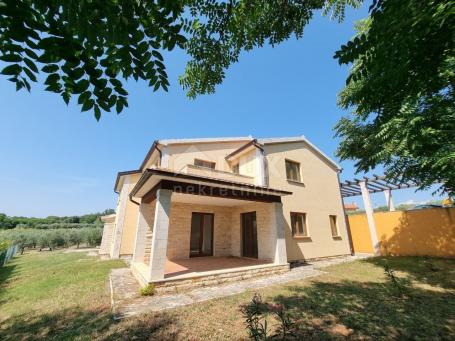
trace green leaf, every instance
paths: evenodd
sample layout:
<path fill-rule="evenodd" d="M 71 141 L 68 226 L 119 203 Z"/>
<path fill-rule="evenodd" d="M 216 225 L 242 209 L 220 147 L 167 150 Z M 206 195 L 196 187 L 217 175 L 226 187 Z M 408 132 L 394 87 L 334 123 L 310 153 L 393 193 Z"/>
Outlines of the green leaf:
<path fill-rule="evenodd" d="M 120 95 L 127 96 L 128 94 L 128 92 L 121 87 L 119 86 L 115 86 L 114 88 L 116 92 L 120 94 Z"/>
<path fill-rule="evenodd" d="M 38 73 L 39 71 L 35 64 L 28 58 L 24 58 L 24 62 L 33 72 Z"/>
<path fill-rule="evenodd" d="M 90 109 L 94 106 L 95 102 L 93 99 L 89 99 L 85 101 L 83 105 L 81 110 L 82 112 L 90 110 Z"/>
<path fill-rule="evenodd" d="M 35 75 L 31 70 L 26 67 L 24 67 L 23 70 L 25 73 L 29 78 L 31 80 L 34 82 L 37 82 L 37 79 Z"/>
<path fill-rule="evenodd" d="M 57 71 L 58 69 L 59 71 L 59 66 L 56 64 L 47 64 L 49 65 L 45 65 L 42 69 L 43 72 L 48 73 L 53 73 Z"/>
<path fill-rule="evenodd" d="M 98 105 L 95 105 L 94 108 L 94 115 L 97 121 L 99 121 L 101 117 L 101 113 L 100 109 Z"/>
<path fill-rule="evenodd" d="M 122 102 L 123 101 L 118 100 L 120 101 L 117 101 L 116 106 L 116 111 L 118 115 L 123 110 L 124 106 Z"/>
<path fill-rule="evenodd" d="M 1 74 L 8 75 L 17 75 L 22 71 L 22 67 L 18 64 L 14 64 L 7 66 L 3 69 L 2 68 Z"/>
<path fill-rule="evenodd" d="M 18 54 L 7 54 L 0 56 L 0 60 L 7 62 L 20 62 L 22 61 L 22 57 Z"/>
<path fill-rule="evenodd" d="M 71 94 L 70 93 L 65 91 L 65 92 L 62 93 L 62 97 L 66 104 L 68 105 L 71 97 Z"/>
<path fill-rule="evenodd" d="M 60 79 L 60 75 L 56 73 L 52 73 L 54 74 L 50 74 L 46 79 L 45 84 L 47 85 L 51 85 L 57 83 Z"/>
<path fill-rule="evenodd" d="M 122 87 L 122 82 L 117 79 L 113 78 L 112 78 L 109 80 L 112 85 L 116 87 Z"/>
<path fill-rule="evenodd" d="M 24 49 L 25 53 L 31 58 L 36 60 L 37 58 L 38 60 L 38 55 L 32 50 L 28 48 Z"/>
<path fill-rule="evenodd" d="M 81 80 L 77 82 L 75 87 L 78 93 L 81 93 L 88 89 L 89 85 L 90 87 L 90 82 L 88 80 L 84 79 Z"/>
<path fill-rule="evenodd" d="M 80 105 L 84 103 L 90 98 L 91 94 L 89 91 L 87 91 L 82 93 L 81 93 L 78 98 L 78 104 Z"/>

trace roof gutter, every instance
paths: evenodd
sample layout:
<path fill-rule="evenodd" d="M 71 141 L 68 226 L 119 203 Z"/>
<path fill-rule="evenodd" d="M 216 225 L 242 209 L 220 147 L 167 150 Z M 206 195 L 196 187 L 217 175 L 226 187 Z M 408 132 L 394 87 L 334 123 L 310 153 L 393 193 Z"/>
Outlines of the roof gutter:
<path fill-rule="evenodd" d="M 257 139 L 254 139 L 234 151 L 225 157 L 226 160 L 228 161 L 236 155 L 243 152 L 244 151 L 250 147 L 253 146 L 257 148 L 262 152 L 264 152 L 264 150 L 261 145 L 261 144 L 258 143 Z"/>
<path fill-rule="evenodd" d="M 152 145 L 146 155 L 146 156 L 141 164 L 139 169 L 142 171 L 146 164 L 149 158 L 150 158 L 154 151 L 157 147 L 159 142 L 158 140 L 154 140 L 153 144 Z M 160 154 L 161 156 L 161 151 Z"/>
<path fill-rule="evenodd" d="M 128 171 L 118 172 L 117 175 L 116 181 L 114 187 L 114 192 L 118 194 L 119 192 L 118 193 L 116 189 L 117 187 L 121 177 L 127 175 L 138 173 L 142 172 L 140 171 L 142 170 L 130 170 L 132 171 Z"/>
<path fill-rule="evenodd" d="M 133 197 L 130 193 L 129 195 L 129 200 L 133 203 L 139 206 L 140 206 L 140 203 L 134 200 L 133 201 Z"/>
<path fill-rule="evenodd" d="M 184 180 L 192 180 L 201 181 L 209 183 L 213 183 L 222 186 L 237 186 L 244 189 L 249 190 L 266 190 L 275 193 L 275 195 L 289 195 L 293 192 L 269 188 L 265 186 L 260 186 L 242 183 L 240 183 L 222 179 L 210 178 L 203 177 L 189 174 L 176 172 L 160 169 L 146 169 L 139 180 L 134 187 L 131 192 L 131 196 L 134 196 L 152 175 L 164 176 L 173 177 L 173 179 Z"/>

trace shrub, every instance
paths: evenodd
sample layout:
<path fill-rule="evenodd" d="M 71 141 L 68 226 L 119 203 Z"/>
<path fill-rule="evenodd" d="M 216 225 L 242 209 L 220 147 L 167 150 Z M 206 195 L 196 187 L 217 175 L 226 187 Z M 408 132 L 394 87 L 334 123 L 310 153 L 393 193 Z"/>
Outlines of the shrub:
<path fill-rule="evenodd" d="M 12 242 L 7 240 L 3 240 L 5 241 L 0 241 L 0 253 L 7 250 L 12 244 Z"/>
<path fill-rule="evenodd" d="M 389 264 L 385 264 L 384 267 L 384 273 L 389 281 L 389 283 L 395 293 L 396 296 L 402 298 L 407 294 L 409 293 L 408 286 L 408 284 L 405 279 L 404 279 L 397 277 L 394 270 L 390 268 Z"/>
<path fill-rule="evenodd" d="M 249 334 L 250 339 L 257 341 L 263 340 L 276 339 L 284 340 L 289 336 L 293 335 L 295 330 L 295 324 L 286 312 L 282 304 L 270 304 L 263 302 L 261 296 L 256 293 L 253 297 L 250 303 L 241 306 L 240 310 L 245 320 L 245 324 Z M 269 338 L 268 334 L 269 332 L 267 318 L 268 315 L 272 315 L 279 322 L 273 334 Z"/>
<path fill-rule="evenodd" d="M 143 296 L 153 296 L 155 293 L 155 285 L 153 283 L 149 283 L 149 284 L 145 286 L 140 289 L 140 294 Z"/>

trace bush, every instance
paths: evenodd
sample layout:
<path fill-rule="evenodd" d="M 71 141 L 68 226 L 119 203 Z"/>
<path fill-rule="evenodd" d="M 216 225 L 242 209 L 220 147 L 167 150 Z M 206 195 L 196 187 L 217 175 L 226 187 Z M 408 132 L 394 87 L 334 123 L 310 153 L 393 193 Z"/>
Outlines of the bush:
<path fill-rule="evenodd" d="M 245 321 L 245 323 L 250 339 L 255 341 L 270 340 L 285 340 L 289 337 L 295 335 L 296 326 L 289 316 L 286 312 L 283 305 L 279 304 L 270 304 L 262 301 L 262 299 L 260 295 L 256 293 L 248 304 L 245 304 L 240 307 L 240 311 Z M 271 315 L 279 322 L 272 334 L 269 335 L 268 321 L 267 319 L 267 315 Z"/>
<path fill-rule="evenodd" d="M 7 250 L 12 244 L 12 242 L 10 241 L 4 240 L 6 241 L 0 241 L 0 253 Z"/>
<path fill-rule="evenodd" d="M 155 293 L 155 285 L 153 283 L 149 283 L 149 284 L 145 286 L 140 289 L 140 294 L 143 296 L 153 296 Z"/>

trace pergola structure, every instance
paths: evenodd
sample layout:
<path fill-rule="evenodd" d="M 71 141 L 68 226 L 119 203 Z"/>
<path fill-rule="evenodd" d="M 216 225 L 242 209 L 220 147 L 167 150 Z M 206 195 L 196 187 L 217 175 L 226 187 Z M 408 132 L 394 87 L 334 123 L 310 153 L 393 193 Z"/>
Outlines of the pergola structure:
<path fill-rule="evenodd" d="M 341 194 L 343 198 L 361 195 L 363 200 L 365 211 L 367 218 L 369 230 L 375 252 L 377 255 L 379 252 L 379 242 L 377 236 L 373 213 L 373 209 L 369 193 L 376 193 L 383 192 L 385 196 L 386 201 L 389 211 L 395 211 L 392 196 L 392 190 L 402 189 L 415 187 L 418 185 L 413 182 L 403 182 L 396 180 L 389 179 L 385 176 L 374 175 L 371 177 L 364 176 L 363 179 L 356 179 L 349 181 L 345 181 L 340 183 Z"/>

